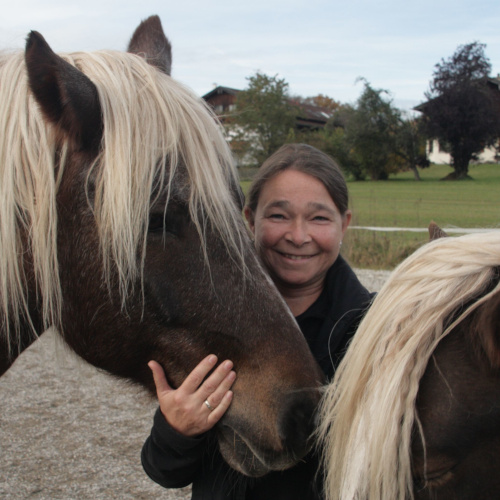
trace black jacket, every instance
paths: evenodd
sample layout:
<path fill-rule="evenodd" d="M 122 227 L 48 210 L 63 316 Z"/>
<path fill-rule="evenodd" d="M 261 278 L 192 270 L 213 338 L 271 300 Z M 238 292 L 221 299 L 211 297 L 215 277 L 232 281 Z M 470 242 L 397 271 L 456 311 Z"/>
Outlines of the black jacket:
<path fill-rule="evenodd" d="M 158 408 L 151 433 L 143 446 L 141 459 L 144 469 L 151 479 L 167 488 L 179 488 L 192 484 L 192 500 L 318 500 L 322 498 L 321 481 L 318 477 L 318 458 L 313 452 L 296 466 L 286 471 L 271 473 L 259 479 L 248 478 L 231 469 L 221 457 L 215 439 L 215 433 L 211 431 L 199 437 L 184 437 L 171 428 Z M 347 263 L 339 256 L 327 273 L 325 287 L 319 298 L 302 314 L 296 318 L 300 327 L 306 338 L 313 354 L 328 379 L 332 377 L 363 314 L 371 301 L 372 295 L 361 284 Z"/>

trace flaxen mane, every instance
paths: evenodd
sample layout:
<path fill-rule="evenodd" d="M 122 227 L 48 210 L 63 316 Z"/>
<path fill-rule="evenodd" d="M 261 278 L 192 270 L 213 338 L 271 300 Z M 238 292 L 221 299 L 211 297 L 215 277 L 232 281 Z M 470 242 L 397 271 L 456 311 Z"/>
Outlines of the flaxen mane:
<path fill-rule="evenodd" d="M 100 153 L 88 175 L 95 185 L 95 197 L 92 209 L 100 237 L 105 269 L 109 273 L 110 263 L 114 261 L 118 270 L 123 301 L 142 270 L 146 230 L 152 194 L 170 183 L 178 165 L 185 165 L 190 191 L 189 205 L 191 216 L 203 241 L 204 228 L 209 224 L 216 229 L 237 260 L 241 258 L 240 233 L 240 214 L 231 197 L 228 185 L 237 185 L 237 175 L 232 165 L 230 153 L 213 117 L 201 100 L 188 90 L 135 55 L 120 52 L 100 51 L 92 53 L 76 53 L 61 56 L 85 73 L 97 87 L 103 116 L 104 130 Z M 58 277 L 56 192 L 64 169 L 68 145 L 55 137 L 53 130 L 44 120 L 28 86 L 23 54 L 0 55 L 0 206 L 0 329 L 8 335 L 9 318 L 17 331 L 22 318 L 28 318 L 22 257 L 27 248 L 33 254 L 35 277 L 43 302 L 44 325 L 57 325 L 62 301 Z"/>
<path fill-rule="evenodd" d="M 420 381 L 432 353 L 440 340 L 477 307 L 500 289 L 500 285 L 477 301 L 473 301 L 491 288 L 492 280 L 500 263 L 500 234 L 496 232 L 436 240 L 424 246 L 400 265 L 393 273 L 378 295 L 359 328 L 331 384 L 327 389 L 322 405 L 319 434 L 324 448 L 327 499 L 358 500 L 376 500 L 413 498 L 410 450 L 412 428 L 419 423 L 415 415 L 415 403 Z M 449 318 L 472 300 L 471 305 L 449 324 Z"/>

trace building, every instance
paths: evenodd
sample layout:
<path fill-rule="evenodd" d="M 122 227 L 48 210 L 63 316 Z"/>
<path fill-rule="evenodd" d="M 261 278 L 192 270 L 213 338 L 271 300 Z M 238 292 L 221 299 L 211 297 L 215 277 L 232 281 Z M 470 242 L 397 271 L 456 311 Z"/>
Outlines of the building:
<path fill-rule="evenodd" d="M 225 115 L 235 111 L 236 107 L 235 103 L 237 94 L 241 91 L 229 87 L 217 86 L 213 90 L 202 96 L 205 101 L 209 104 L 220 118 L 222 122 Z"/>
<path fill-rule="evenodd" d="M 333 114 L 331 110 L 309 104 L 301 103 L 294 100 L 290 100 L 291 104 L 299 108 L 301 113 L 296 117 L 296 125 L 297 129 L 318 129 L 324 127 Z M 240 90 L 222 86 L 216 86 L 213 90 L 202 96 L 205 101 L 211 106 L 219 117 L 222 123 L 224 123 L 224 116 L 236 111 L 236 98 Z"/>

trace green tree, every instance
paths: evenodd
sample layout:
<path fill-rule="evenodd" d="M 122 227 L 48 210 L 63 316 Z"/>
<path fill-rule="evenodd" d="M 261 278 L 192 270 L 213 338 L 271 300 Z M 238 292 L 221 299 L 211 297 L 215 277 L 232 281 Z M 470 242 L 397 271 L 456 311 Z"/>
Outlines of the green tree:
<path fill-rule="evenodd" d="M 396 156 L 397 145 L 396 140 L 400 119 L 400 111 L 393 106 L 391 99 L 383 98 L 389 93 L 385 90 L 372 88 L 368 82 L 364 79 L 364 89 L 354 107 L 345 107 L 337 118 L 345 130 L 345 139 L 351 152 L 352 160 L 350 167 L 356 167 L 356 171 L 352 172 L 357 179 L 366 176 L 373 180 L 380 180 L 387 179 L 389 174 L 398 170 L 398 163 Z"/>
<path fill-rule="evenodd" d="M 476 42 L 460 46 L 451 58 L 436 64 L 429 90 L 425 95 L 429 101 L 417 108 L 424 113 L 427 133 L 432 138 L 437 138 L 450 152 L 454 172 L 446 178 L 459 179 L 468 178 L 468 165 L 485 147 L 494 145 L 500 134 L 500 113 L 492 92 L 487 83 L 491 65 L 484 52 L 486 45 Z"/>
<path fill-rule="evenodd" d="M 416 180 L 420 182 L 420 175 L 417 167 L 426 168 L 430 166 L 430 162 L 427 158 L 425 148 L 426 144 L 425 135 L 422 130 L 422 120 L 414 117 L 401 118 L 396 136 L 396 153 L 402 161 L 401 167 L 409 169 L 413 171 Z"/>
<path fill-rule="evenodd" d="M 259 165 L 276 150 L 287 141 L 290 132 L 294 127 L 298 109 L 291 104 L 288 94 L 288 82 L 275 76 L 271 77 L 259 72 L 248 78 L 248 87 L 237 95 L 236 104 L 236 112 L 229 125 L 231 139 L 233 150 L 241 156 L 246 155 L 253 159 L 254 163 Z"/>
<path fill-rule="evenodd" d="M 388 177 L 389 173 L 409 169 L 413 171 L 416 179 L 421 180 L 418 169 L 430 166 L 425 153 L 425 136 L 421 129 L 421 120 L 410 117 L 406 117 L 385 98 L 386 91 L 372 89 L 367 82 L 362 95 L 355 106 L 348 104 L 337 104 L 335 113 L 324 128 L 318 130 L 296 131 L 293 139 L 310 144 L 325 152 L 337 160 L 345 172 L 355 180 L 362 180 L 368 177 L 375 179 L 383 179 Z"/>

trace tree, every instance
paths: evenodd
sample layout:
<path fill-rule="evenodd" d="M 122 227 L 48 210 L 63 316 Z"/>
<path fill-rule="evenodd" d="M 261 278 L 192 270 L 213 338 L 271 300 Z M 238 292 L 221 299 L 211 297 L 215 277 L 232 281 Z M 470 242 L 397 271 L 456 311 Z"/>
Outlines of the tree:
<path fill-rule="evenodd" d="M 395 160 L 396 146 L 396 136 L 400 120 L 400 112 L 392 105 L 392 101 L 383 98 L 383 94 L 388 94 L 386 90 L 372 88 L 368 82 L 364 81 L 364 90 L 353 108 L 344 108 L 341 120 L 344 120 L 345 139 L 350 147 L 354 150 L 355 161 L 353 163 L 363 174 L 368 176 L 373 180 L 380 180 L 387 179 L 389 174 L 397 171 L 397 164 Z M 360 172 L 354 174 L 359 178 Z"/>
<path fill-rule="evenodd" d="M 401 118 L 396 136 L 396 154 L 401 158 L 403 167 L 406 167 L 413 171 L 416 180 L 420 182 L 420 175 L 417 167 L 426 168 L 430 166 L 430 162 L 427 158 L 425 148 L 425 137 L 422 131 L 422 120 L 410 117 L 408 118 Z"/>
<path fill-rule="evenodd" d="M 280 79 L 276 76 L 271 77 L 259 72 L 248 78 L 249 84 L 246 90 L 242 91 L 237 95 L 236 102 L 237 111 L 229 125 L 231 130 L 233 150 L 242 155 L 248 154 L 258 166 L 282 145 L 286 142 L 289 135 L 295 124 L 297 110 L 290 102 L 288 94 L 288 84 L 284 79 Z"/>
<path fill-rule="evenodd" d="M 336 111 L 323 129 L 295 132 L 293 139 L 313 145 L 336 159 L 346 173 L 356 180 L 364 180 L 367 176 L 375 180 L 387 178 L 389 174 L 401 170 L 411 169 L 414 173 L 416 180 L 420 180 L 418 169 L 429 166 L 425 151 L 425 138 L 420 125 L 421 120 L 404 117 L 402 113 L 392 105 L 392 101 L 386 98 L 387 91 L 372 88 L 365 80 L 365 89 L 355 105 L 345 104 L 335 104 Z"/>
<path fill-rule="evenodd" d="M 436 138 L 450 150 L 454 172 L 446 178 L 459 179 L 468 178 L 468 168 L 471 160 L 486 147 L 494 145 L 500 134 L 500 108 L 486 82 L 492 67 L 484 52 L 486 45 L 476 42 L 460 46 L 451 58 L 436 64 L 429 91 L 424 94 L 429 101 L 417 108 L 425 114 L 426 130 L 430 138 Z"/>
<path fill-rule="evenodd" d="M 323 94 L 318 94 L 319 95 L 304 98 L 300 96 L 294 96 L 293 100 L 299 103 L 306 104 L 322 108 L 331 112 L 335 112 L 340 106 L 340 103 L 336 101 L 332 98 Z"/>

